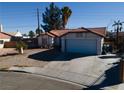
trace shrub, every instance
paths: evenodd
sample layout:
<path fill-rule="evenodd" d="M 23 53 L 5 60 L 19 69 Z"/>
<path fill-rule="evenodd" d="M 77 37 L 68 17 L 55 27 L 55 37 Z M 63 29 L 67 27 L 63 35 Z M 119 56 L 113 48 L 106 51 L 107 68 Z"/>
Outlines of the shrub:
<path fill-rule="evenodd" d="M 16 49 L 18 50 L 22 49 L 20 48 L 23 47 L 23 49 L 27 49 L 27 45 L 22 41 L 18 41 L 17 43 L 16 41 Z"/>

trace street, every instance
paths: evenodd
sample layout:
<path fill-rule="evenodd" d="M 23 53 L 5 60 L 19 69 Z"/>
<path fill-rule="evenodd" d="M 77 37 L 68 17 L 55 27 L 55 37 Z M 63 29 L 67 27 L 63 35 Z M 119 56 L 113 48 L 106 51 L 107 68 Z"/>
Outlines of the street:
<path fill-rule="evenodd" d="M 68 83 L 55 80 L 41 76 L 31 74 L 19 72 L 0 72 L 0 90 L 73 90 L 82 89 L 82 87 L 77 85 L 71 84 Z"/>

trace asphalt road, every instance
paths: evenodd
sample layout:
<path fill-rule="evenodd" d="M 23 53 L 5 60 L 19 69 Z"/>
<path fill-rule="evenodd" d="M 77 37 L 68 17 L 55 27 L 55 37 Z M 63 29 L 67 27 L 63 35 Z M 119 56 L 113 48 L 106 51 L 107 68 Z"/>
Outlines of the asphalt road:
<path fill-rule="evenodd" d="M 25 73 L 19 72 L 0 72 L 0 90 L 73 90 L 82 89 L 82 87 L 74 84 L 69 83 L 56 80 L 42 76 Z"/>

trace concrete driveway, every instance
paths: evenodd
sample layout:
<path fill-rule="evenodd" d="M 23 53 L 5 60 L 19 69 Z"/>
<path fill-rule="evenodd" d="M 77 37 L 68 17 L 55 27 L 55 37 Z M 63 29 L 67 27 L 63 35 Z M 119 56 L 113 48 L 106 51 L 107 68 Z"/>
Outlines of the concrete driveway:
<path fill-rule="evenodd" d="M 40 49 L 36 50 L 27 50 L 25 54 L 17 57 L 16 55 L 12 58 L 7 59 L 3 59 L 3 64 L 6 61 L 10 64 L 8 70 L 21 71 L 40 75 L 60 79 L 58 80 L 63 80 L 80 85 L 82 85 L 83 90 L 84 89 L 90 87 L 94 85 L 99 81 L 100 81 L 99 79 L 105 75 L 107 70 L 111 68 L 112 68 L 113 64 L 117 62 L 118 62 L 119 58 L 112 54 L 113 55 L 108 55 L 102 56 L 104 55 L 94 56 L 86 56 L 78 54 L 68 54 L 60 53 L 59 51 L 51 50 L 45 50 Z M 11 65 L 11 63 L 20 65 L 23 63 L 28 65 L 27 67 L 22 67 Z M 15 59 L 13 59 L 13 58 L 15 57 Z M 32 65 L 29 65 L 30 63 Z M 18 63 L 17 61 L 18 58 Z M 14 61 L 15 63 L 12 62 Z"/>
<path fill-rule="evenodd" d="M 12 67 L 8 69 L 10 70 L 23 71 L 35 74 L 43 75 L 46 76 L 56 78 L 67 81 L 75 83 L 83 86 L 83 88 L 86 88 L 94 85 L 98 80 L 100 78 L 105 74 L 106 70 L 110 69 L 112 66 L 111 64 L 118 62 L 119 58 L 118 59 L 115 55 L 95 56 L 85 56 L 77 54 L 62 54 L 64 53 L 59 54 L 59 52 L 55 53 L 51 52 L 46 53 L 46 51 L 43 51 L 43 54 L 38 52 L 37 54 L 33 54 L 32 58 L 29 54 L 29 58 L 31 58 L 37 60 L 41 60 L 46 61 L 49 63 L 43 66 L 45 67 L 39 68 L 41 67 Z"/>

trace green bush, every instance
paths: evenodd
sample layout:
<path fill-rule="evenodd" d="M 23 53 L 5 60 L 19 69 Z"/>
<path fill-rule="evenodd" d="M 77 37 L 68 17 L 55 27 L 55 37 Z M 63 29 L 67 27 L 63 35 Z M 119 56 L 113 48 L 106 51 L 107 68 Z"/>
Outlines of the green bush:
<path fill-rule="evenodd" d="M 16 41 L 16 49 L 18 50 L 22 49 L 20 48 L 23 47 L 23 49 L 27 49 L 27 45 L 22 41 L 18 41 L 17 43 Z"/>

